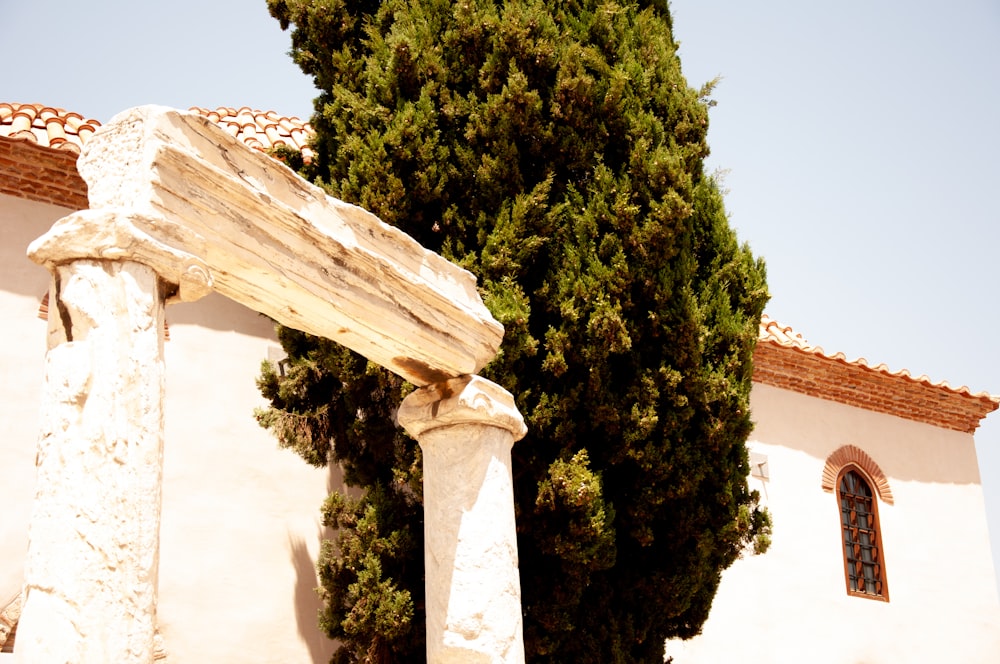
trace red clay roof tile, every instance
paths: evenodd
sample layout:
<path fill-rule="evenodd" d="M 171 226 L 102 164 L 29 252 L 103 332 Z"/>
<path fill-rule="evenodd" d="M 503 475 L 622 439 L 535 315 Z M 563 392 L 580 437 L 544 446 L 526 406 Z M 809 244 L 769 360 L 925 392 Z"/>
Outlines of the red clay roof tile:
<path fill-rule="evenodd" d="M 89 138 L 100 126 L 100 121 L 83 118 L 80 114 L 39 104 L 0 103 L 0 137 L 13 138 L 30 141 L 40 146 L 72 151 L 78 153 Z M 311 125 L 296 117 L 284 117 L 273 111 L 263 111 L 242 107 L 238 109 L 227 107 L 213 109 L 193 106 L 190 110 L 210 119 L 232 135 L 255 149 L 264 150 L 283 145 L 301 151 L 306 162 L 310 161 L 314 154 L 307 144 L 313 135 Z"/>
<path fill-rule="evenodd" d="M 966 385 L 958 388 L 951 387 L 947 381 L 934 381 L 924 374 L 914 378 L 907 369 L 892 372 L 884 362 L 871 367 L 865 358 L 858 358 L 854 360 L 848 360 L 845 354 L 839 352 L 832 355 L 825 352 L 822 347 L 813 345 L 806 341 L 802 335 L 791 328 L 780 324 L 764 313 L 760 325 L 760 340 L 796 349 L 844 364 L 862 367 L 872 371 L 896 377 L 905 378 L 911 381 L 934 387 L 938 387 L 976 398 L 985 397 L 991 399 L 1000 406 L 1000 396 L 991 395 L 985 392 L 973 393 Z"/>
<path fill-rule="evenodd" d="M 307 144 L 312 136 L 312 126 L 296 117 L 285 117 L 272 110 L 267 111 L 255 110 L 245 106 L 238 109 L 230 107 L 222 107 L 215 109 L 192 107 L 190 110 L 210 119 L 218 124 L 231 134 L 249 146 L 261 150 L 265 150 L 283 145 L 301 151 L 304 159 L 308 164 L 314 154 Z"/>
<path fill-rule="evenodd" d="M 84 120 L 81 115 L 60 109 L 37 104 L 0 103 L 0 137 L 4 137 L 29 141 L 43 147 L 48 147 L 78 153 L 84 142 L 100 124 L 97 120 Z"/>

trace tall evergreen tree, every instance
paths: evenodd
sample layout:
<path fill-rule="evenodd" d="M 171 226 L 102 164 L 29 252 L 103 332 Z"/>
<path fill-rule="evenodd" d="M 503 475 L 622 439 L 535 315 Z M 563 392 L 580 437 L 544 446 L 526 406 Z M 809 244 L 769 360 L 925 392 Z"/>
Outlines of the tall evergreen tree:
<path fill-rule="evenodd" d="M 307 173 L 333 195 L 366 208 L 477 275 L 484 302 L 507 330 L 499 355 L 482 374 L 513 392 L 530 432 L 512 449 L 526 648 L 532 662 L 662 662 L 665 638 L 694 636 L 707 617 L 721 574 L 748 546 L 766 537 L 767 519 L 746 484 L 751 358 L 767 293 L 763 266 L 730 230 L 717 184 L 705 172 L 708 88 L 692 90 L 682 76 L 666 0 L 268 0 L 270 11 L 292 35 L 292 57 L 321 89 L 314 118 L 317 159 Z M 265 366 L 259 385 L 272 406 L 259 414 L 260 422 L 312 464 L 341 463 L 357 498 L 333 493 L 323 508 L 327 523 L 339 529 L 336 541 L 327 543 L 319 566 L 326 605 L 320 623 L 343 644 L 334 662 L 418 661 L 423 655 L 422 515 L 419 447 L 393 424 L 393 412 L 411 386 L 334 343 L 282 328 L 279 336 L 291 359 L 284 376 Z"/>

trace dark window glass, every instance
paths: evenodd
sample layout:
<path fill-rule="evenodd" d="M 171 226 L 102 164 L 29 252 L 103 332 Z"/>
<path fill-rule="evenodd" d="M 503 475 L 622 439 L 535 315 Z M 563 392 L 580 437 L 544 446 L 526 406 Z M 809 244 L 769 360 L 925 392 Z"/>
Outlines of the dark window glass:
<path fill-rule="evenodd" d="M 878 534 L 877 509 L 871 488 L 859 473 L 851 470 L 841 476 L 839 491 L 848 592 L 885 599 L 885 578 Z"/>

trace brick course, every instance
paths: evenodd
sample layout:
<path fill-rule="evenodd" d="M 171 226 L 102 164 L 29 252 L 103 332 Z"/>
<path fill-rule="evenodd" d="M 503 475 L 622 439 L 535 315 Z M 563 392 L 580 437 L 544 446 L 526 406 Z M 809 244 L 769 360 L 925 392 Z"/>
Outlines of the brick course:
<path fill-rule="evenodd" d="M 973 433 L 984 416 L 999 406 L 995 399 L 983 394 L 976 395 L 935 384 L 924 378 L 914 379 L 905 374 L 895 374 L 837 357 L 826 356 L 815 350 L 807 350 L 763 339 L 758 342 L 754 357 L 754 382 L 790 390 L 815 397 L 965 433 Z"/>
<path fill-rule="evenodd" d="M 875 461 L 862 449 L 853 445 L 846 445 L 839 448 L 828 457 L 825 464 L 822 477 L 821 486 L 825 491 L 834 492 L 837 488 L 837 482 L 840 472 L 846 466 L 851 465 L 857 467 L 866 475 L 871 487 L 886 504 L 894 504 L 894 499 L 888 479 Z"/>
<path fill-rule="evenodd" d="M 77 172 L 76 163 L 78 152 L 68 148 L 59 149 L 40 146 L 28 140 L 13 138 L 0 137 L 0 194 L 6 194 L 34 201 L 52 204 L 72 210 L 88 209 L 87 186 Z"/>

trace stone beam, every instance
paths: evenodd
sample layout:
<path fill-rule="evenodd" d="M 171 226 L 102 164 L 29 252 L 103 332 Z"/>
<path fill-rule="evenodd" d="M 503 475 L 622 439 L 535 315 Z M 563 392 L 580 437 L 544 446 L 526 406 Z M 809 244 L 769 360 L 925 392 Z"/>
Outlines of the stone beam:
<path fill-rule="evenodd" d="M 108 235 L 107 259 L 130 255 L 114 242 L 114 233 L 141 235 L 186 257 L 179 275 L 177 265 L 152 265 L 165 278 L 186 276 L 193 285 L 186 295 L 180 283 L 180 299 L 194 299 L 205 285 L 290 327 L 335 340 L 420 386 L 479 371 L 497 353 L 504 329 L 488 312 L 475 288 L 475 276 L 419 245 L 415 240 L 361 208 L 334 199 L 275 160 L 249 148 L 200 115 L 156 106 L 145 106 L 123 112 L 93 135 L 81 155 L 77 168 L 89 187 L 90 213 L 67 216 L 28 249 L 33 259 L 50 267 L 95 254 L 93 236 L 103 215 L 121 225 Z"/>

